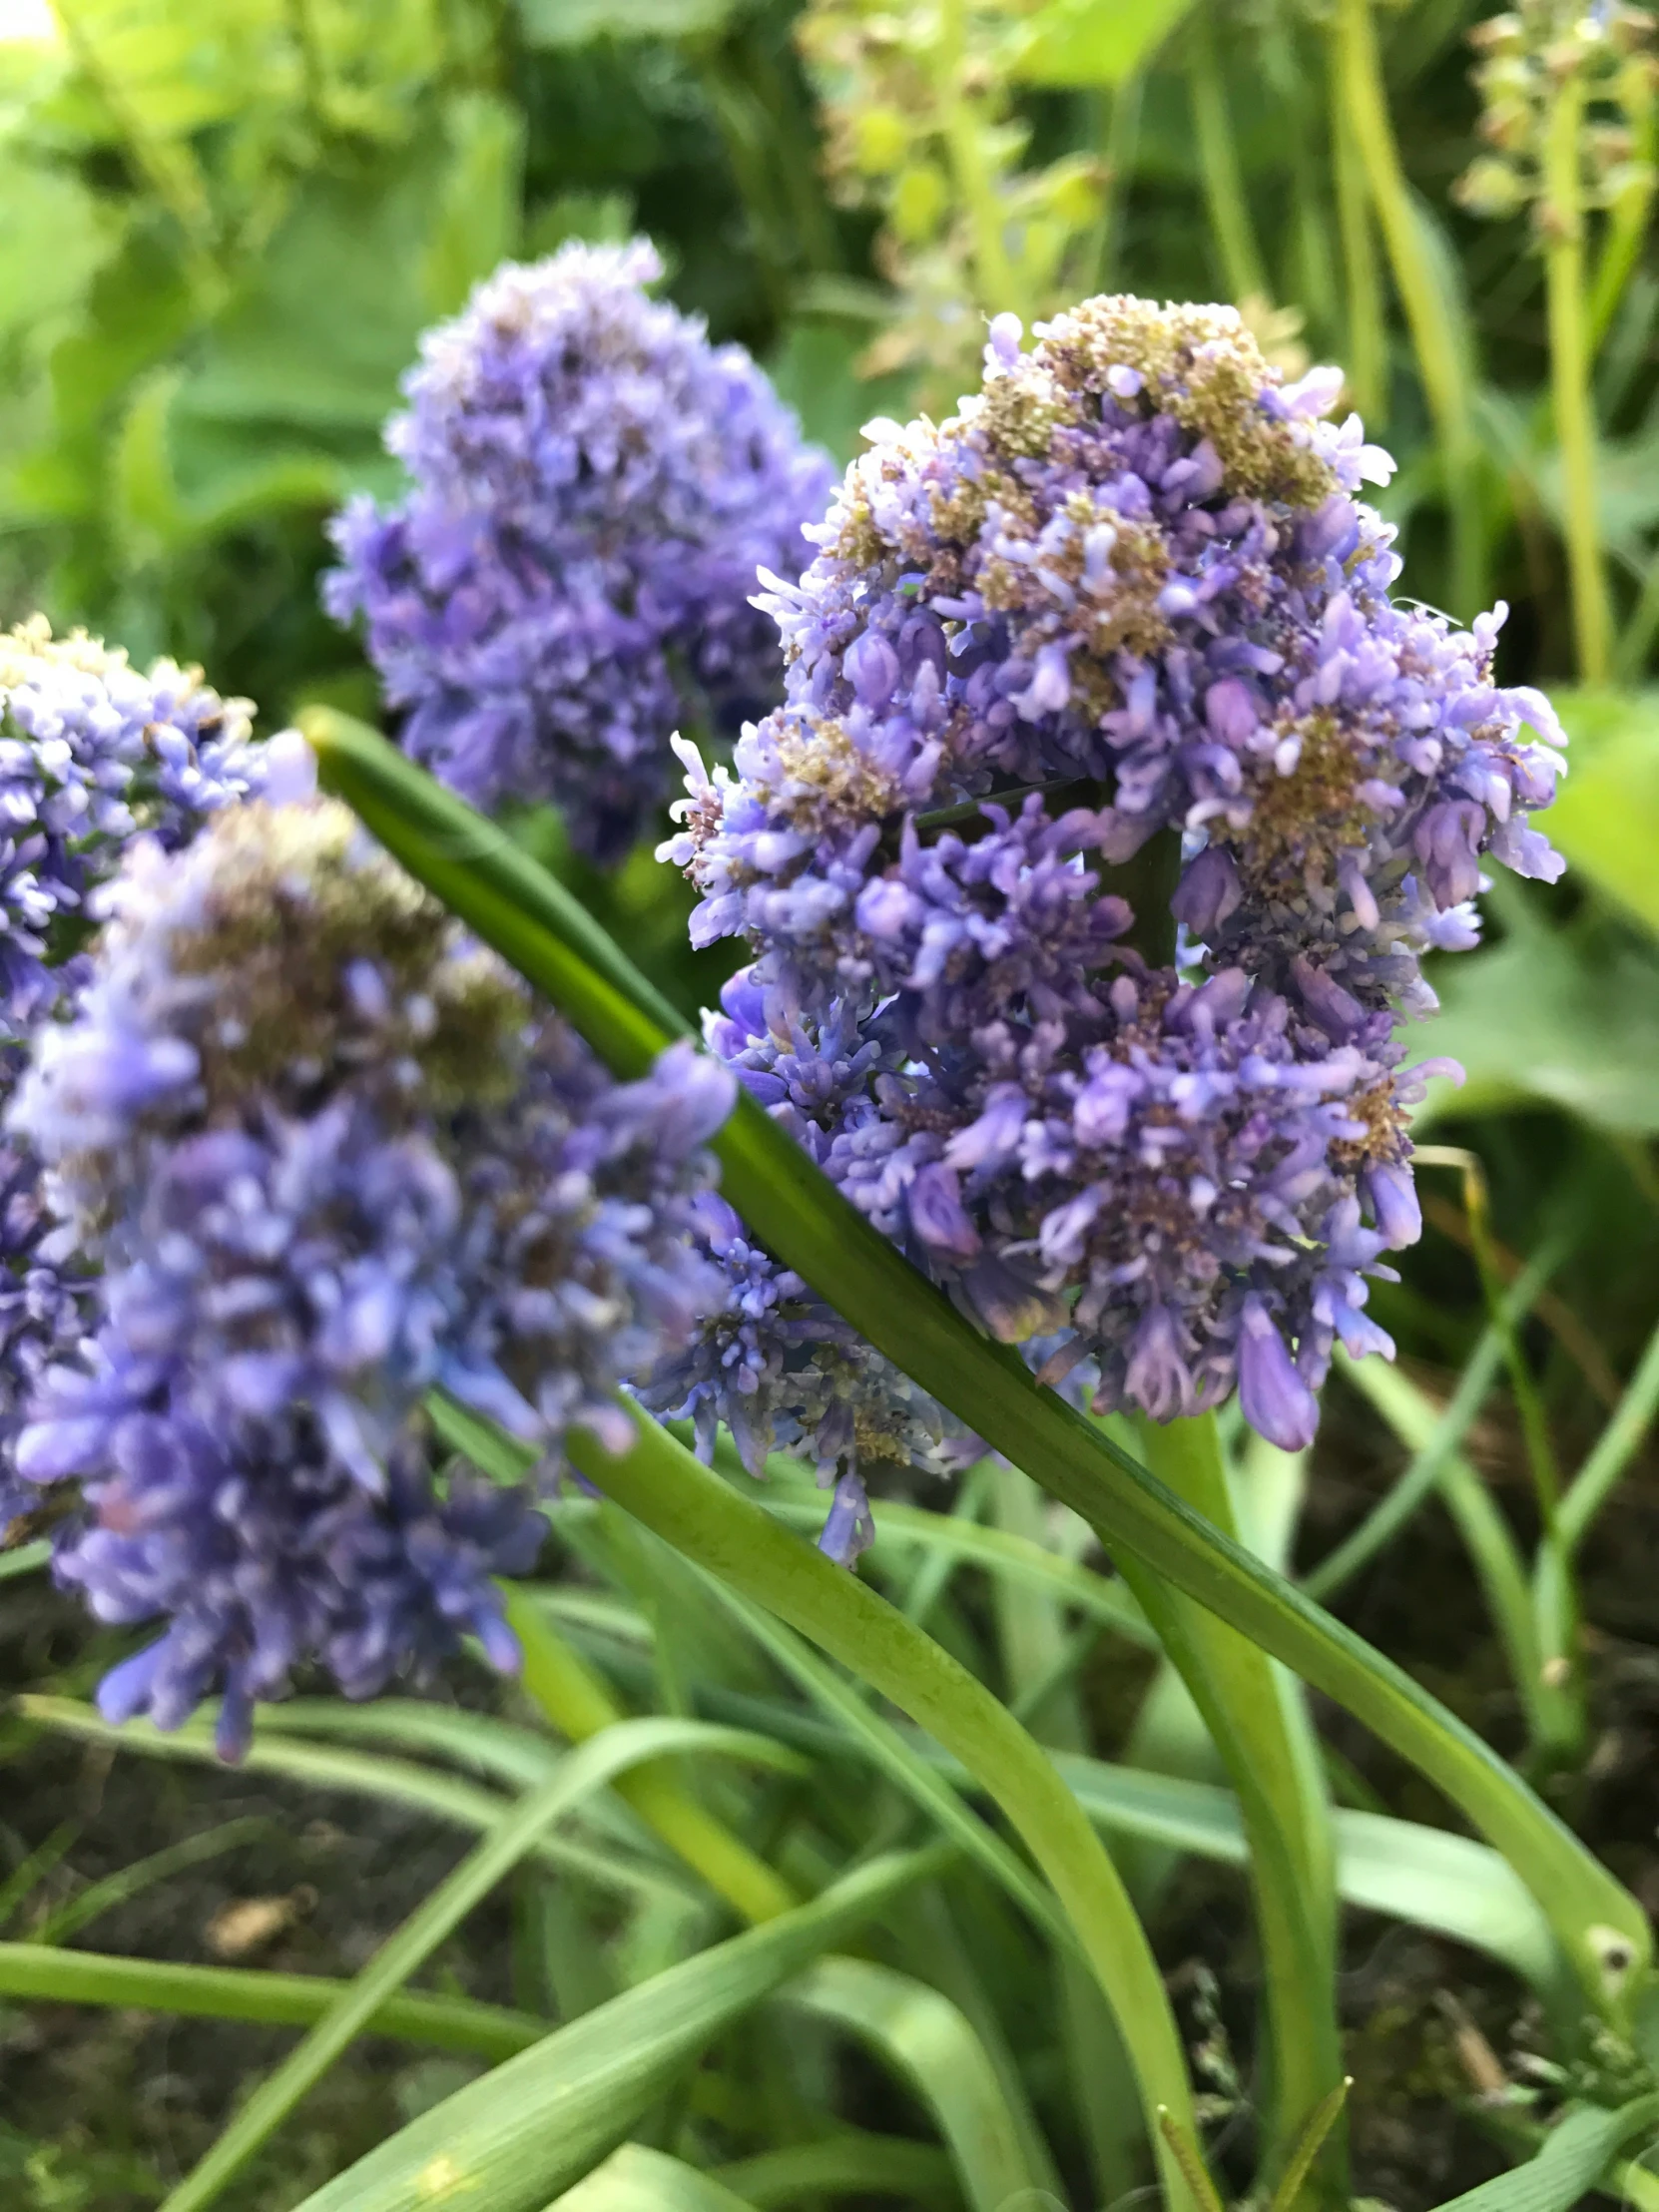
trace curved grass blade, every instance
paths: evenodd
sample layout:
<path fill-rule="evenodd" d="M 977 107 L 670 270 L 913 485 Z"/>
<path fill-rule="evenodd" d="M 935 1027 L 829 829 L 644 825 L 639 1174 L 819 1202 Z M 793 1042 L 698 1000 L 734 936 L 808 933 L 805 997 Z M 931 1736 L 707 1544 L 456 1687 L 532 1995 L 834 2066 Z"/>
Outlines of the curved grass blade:
<path fill-rule="evenodd" d="M 1520 2167 L 1443 2203 L 1436 2212 L 1570 2212 L 1587 2190 L 1593 2189 L 1620 2150 L 1637 2136 L 1659 2125 L 1659 2092 L 1650 2092 L 1617 2108 L 1582 2107 L 1568 2114 L 1552 2131 L 1535 2157 Z"/>
<path fill-rule="evenodd" d="M 250 1816 L 185 1839 L 86 1888 L 39 1923 L 32 1933 L 33 1943 L 54 1945 L 149 1887 L 209 1861 L 269 1833 L 271 1825 L 264 1817 Z"/>
<path fill-rule="evenodd" d="M 625 2144 L 595 2170 L 549 2205 L 545 2212 L 752 2212 L 743 2199 L 708 2175 L 658 2151 L 636 2144 Z"/>
<path fill-rule="evenodd" d="M 417 1765 L 364 1752 L 283 1740 L 264 1722 L 239 1771 L 271 1773 L 317 1788 L 404 1805 L 448 1825 L 476 1833 L 491 1828 L 511 1802 L 494 1792 Z M 209 1722 L 199 1719 L 166 1734 L 146 1722 L 107 1723 L 95 1709 L 70 1700 L 30 1694 L 14 1699 L 10 1709 L 29 1722 L 147 1756 L 223 1769 Z M 555 1836 L 539 1838 L 530 1856 L 540 1864 L 641 1903 L 685 1907 L 698 1894 L 672 1870 L 657 1868 L 622 1852 L 600 1852 Z"/>
<path fill-rule="evenodd" d="M 1622 2014 L 1627 1993 L 1652 1960 L 1652 1933 L 1640 1905 L 1481 1739 L 1393 1664 L 1193 1511 L 1109 1436 L 1035 1382 L 1012 1349 L 988 1343 L 864 1220 L 753 1097 L 744 1092 L 717 1142 L 726 1197 L 772 1248 L 889 1357 L 989 1442 L 1089 1521 L 1105 1542 L 1133 1555 L 1335 1699 L 1435 1784 L 1512 1864 L 1546 1911 L 1596 2010 Z M 683 1024 L 662 1021 L 660 998 L 611 944 L 594 951 L 595 926 L 557 882 L 518 852 L 503 858 L 504 838 L 374 732 L 328 709 L 301 712 L 325 785 L 349 802 L 386 848 L 563 1011 L 619 1076 L 639 1077 Z"/>
<path fill-rule="evenodd" d="M 596 2008 L 428 2111 L 304 2201 L 296 2212 L 538 2212 L 608 2152 L 683 2068 L 695 2062 L 715 2035 L 895 1900 L 911 1883 L 937 1872 L 943 1855 L 931 1850 L 873 1860 L 808 1904 L 674 1966 Z"/>
<path fill-rule="evenodd" d="M 1002 2094 L 994 2067 L 966 2018 L 946 1996 L 911 1977 L 867 1960 L 838 1957 L 825 1959 L 783 1993 L 782 2001 L 846 2029 L 903 2077 L 930 2110 L 953 2162 L 959 2186 L 970 2212 L 1000 2212 L 1004 2205 L 1040 2198 L 1039 2183 L 1023 2157 L 1019 2127 Z"/>
<path fill-rule="evenodd" d="M 849 2130 L 818 2141 L 758 2155 L 717 2169 L 719 2176 L 758 2212 L 828 2197 L 891 2197 L 912 2208 L 929 2207 L 931 2212 L 960 2212 L 960 2200 L 947 2154 L 930 2145 L 907 2139 Z"/>
<path fill-rule="evenodd" d="M 311 2026 L 351 1985 L 335 1978 L 130 1958 L 31 1943 L 0 1943 L 0 1996 L 62 2004 L 84 2004 L 276 2025 Z M 517 2054 L 547 2033 L 545 2021 L 470 1999 L 397 1993 L 387 1996 L 364 2022 L 363 2032 L 499 2062 Z"/>
<path fill-rule="evenodd" d="M 196 2212 L 213 2202 L 360 2031 L 380 2002 L 414 1973 L 475 1906 L 526 1856 L 539 1834 L 590 1794 L 636 1766 L 690 1749 L 747 1757 L 768 1740 L 698 1722 L 661 1717 L 617 1722 L 561 1762 L 557 1771 L 508 1810 L 456 1869 L 387 1941 L 288 2057 L 248 2099 L 199 2164 L 167 2198 L 161 2212 Z"/>

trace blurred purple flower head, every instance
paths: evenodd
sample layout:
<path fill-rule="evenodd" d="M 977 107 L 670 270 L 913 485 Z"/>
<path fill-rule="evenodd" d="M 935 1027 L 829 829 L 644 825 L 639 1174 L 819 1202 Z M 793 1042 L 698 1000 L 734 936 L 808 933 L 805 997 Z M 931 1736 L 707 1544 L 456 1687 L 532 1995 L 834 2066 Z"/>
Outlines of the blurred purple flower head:
<path fill-rule="evenodd" d="M 1491 677 L 1501 609 L 1465 630 L 1390 593 L 1399 569 L 1390 531 L 1356 493 L 1392 469 L 1354 419 L 1324 422 L 1342 379 L 1327 369 L 1285 386 L 1232 311 L 1113 297 L 1054 318 L 1027 354 L 1011 316 L 992 326 L 982 390 L 945 423 L 872 424 L 799 582 L 768 584 L 789 659 L 786 699 L 711 777 L 689 747 L 681 831 L 663 847 L 702 892 L 694 938 L 746 937 L 755 955 L 712 1032 L 717 1049 L 874 1222 L 993 1336 L 1041 1350 L 1045 1374 L 1085 1376 L 1098 1403 L 1172 1419 L 1239 1391 L 1246 1418 L 1288 1449 L 1309 1441 L 1332 1349 L 1392 1350 L 1364 1312 L 1368 1282 L 1420 1228 L 1410 1177 L 1409 1111 L 1438 1062 L 1407 1070 L 1394 1021 L 1432 1008 L 1420 956 L 1476 941 L 1472 899 L 1490 859 L 1550 880 L 1561 864 L 1526 818 L 1552 799 L 1561 735 L 1546 701 Z"/>
<path fill-rule="evenodd" d="M 419 1405 L 437 1387 L 539 1446 L 551 1477 L 573 1423 L 621 1439 L 617 1384 L 685 1339 L 721 1289 L 690 1244 L 691 1203 L 711 1175 L 704 1144 L 730 1107 L 732 1077 L 682 1046 L 636 1084 L 614 1083 L 559 1018 L 535 1013 L 517 981 L 366 839 L 341 807 L 315 802 L 235 809 L 182 852 L 142 839 L 98 902 L 108 918 L 74 1016 L 43 1033 L 10 1121 L 46 1164 L 48 1196 L 76 1247 L 103 1267 L 103 1327 L 83 1357 L 46 1371 L 16 1456 L 30 1483 L 78 1482 L 87 1511 L 59 1546 L 58 1569 L 104 1620 L 163 1622 L 161 1639 L 105 1685 L 106 1708 L 177 1723 L 216 1682 L 226 1690 L 225 1744 L 244 1742 L 254 1699 L 279 1694 L 296 1664 L 318 1661 L 354 1697 L 435 1658 L 471 1629 L 498 1665 L 514 1657 L 489 1576 L 529 1565 L 540 1534 L 532 1497 L 441 1474 L 427 1449 Z"/>
<path fill-rule="evenodd" d="M 324 580 L 325 605 L 339 621 L 363 617 L 368 648 L 411 753 L 475 804 L 552 800 L 564 809 L 575 843 L 602 862 L 624 854 L 669 789 L 669 739 L 682 718 L 731 728 L 778 697 L 781 672 L 774 628 L 750 604 L 761 567 L 796 577 L 808 554 L 802 526 L 822 515 L 833 478 L 826 455 L 803 444 L 796 421 L 742 347 L 710 345 L 701 321 L 647 295 L 663 269 L 653 248 L 642 240 L 622 249 L 571 244 L 537 266 L 506 265 L 478 288 L 462 315 L 428 333 L 405 385 L 411 407 L 388 426 L 387 445 L 413 479 L 409 495 L 385 512 L 359 496 L 332 526 L 342 564 Z"/>

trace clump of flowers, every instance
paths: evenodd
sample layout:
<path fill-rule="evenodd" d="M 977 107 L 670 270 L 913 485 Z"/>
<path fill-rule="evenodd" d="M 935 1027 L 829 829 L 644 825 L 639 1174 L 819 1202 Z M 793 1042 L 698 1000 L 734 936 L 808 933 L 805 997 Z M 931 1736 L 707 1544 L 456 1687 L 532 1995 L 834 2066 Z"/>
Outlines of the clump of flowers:
<path fill-rule="evenodd" d="M 701 1147 L 731 1105 L 732 1077 L 682 1046 L 637 1084 L 614 1083 L 559 1017 L 537 1012 L 506 968 L 483 952 L 332 804 L 290 796 L 289 756 L 271 796 L 226 813 L 181 852 L 141 839 L 99 902 L 107 918 L 74 1016 L 42 1033 L 10 1123 L 46 1164 L 48 1196 L 74 1247 L 103 1268 L 97 1340 L 45 1373 L 16 1451 L 20 1476 L 35 1486 L 76 1484 L 84 1508 L 58 1542 L 57 1570 L 105 1621 L 162 1623 L 160 1637 L 105 1681 L 103 1709 L 177 1725 L 214 1686 L 223 1688 L 222 1747 L 241 1748 L 256 1699 L 280 1694 L 296 1664 L 319 1662 L 352 1697 L 441 1655 L 468 1629 L 502 1667 L 517 1656 L 489 1577 L 527 1568 L 540 1540 L 532 1493 L 502 1491 L 437 1468 L 419 1406 L 436 1387 L 540 1446 L 551 1477 L 572 1423 L 626 1441 L 616 1385 L 686 1337 L 715 1290 L 688 1240 L 691 1204 L 711 1172 Z"/>
<path fill-rule="evenodd" d="M 186 842 L 203 821 L 245 797 L 261 777 L 263 753 L 250 743 L 252 709 L 247 701 L 222 699 L 193 671 L 163 660 L 145 674 L 131 667 L 126 654 L 80 632 L 59 639 L 39 615 L 0 637 L 0 1107 L 12 1097 L 28 1061 L 28 1038 L 71 1006 L 89 971 L 82 947 L 90 928 L 89 899 L 141 830 L 169 849 Z M 51 1222 L 41 1193 L 38 1162 L 28 1146 L 14 1139 L 0 1147 L 0 1540 L 40 1502 L 14 1475 L 12 1454 L 26 1399 L 46 1365 L 72 1351 L 90 1325 L 95 1286 Z"/>
<path fill-rule="evenodd" d="M 778 697 L 777 640 L 750 602 L 759 566 L 797 576 L 808 554 L 801 528 L 822 513 L 832 476 L 826 456 L 802 443 L 797 422 L 741 346 L 711 346 L 700 321 L 647 294 L 663 268 L 643 240 L 623 249 L 572 244 L 537 266 L 506 265 L 478 288 L 464 314 L 428 333 L 405 387 L 411 406 L 388 425 L 387 445 L 413 479 L 409 496 L 386 512 L 359 496 L 332 526 L 342 564 L 324 581 L 325 604 L 340 621 L 363 617 L 367 646 L 411 754 L 470 800 L 488 809 L 504 798 L 560 805 L 578 846 L 603 862 L 621 857 L 668 791 L 670 736 L 682 719 L 731 728 Z"/>
<path fill-rule="evenodd" d="M 1545 700 L 1492 678 L 1501 608 L 1468 630 L 1390 593 L 1400 568 L 1389 528 L 1355 495 L 1392 467 L 1352 418 L 1326 422 L 1342 378 L 1324 369 L 1286 385 L 1233 310 L 1101 297 L 1043 324 L 1029 353 L 1011 316 L 992 323 L 982 390 L 944 423 L 872 424 L 800 583 L 769 588 L 789 659 L 787 702 L 740 741 L 732 774 L 691 766 L 681 833 L 664 847 L 702 891 L 694 938 L 747 937 L 756 955 L 710 1034 L 747 1084 L 791 1125 L 852 1201 L 992 1335 L 1026 1346 L 1046 1377 L 1085 1379 L 1097 1404 L 1166 1419 L 1211 1407 L 1235 1389 L 1253 1426 L 1287 1448 L 1309 1441 L 1332 1349 L 1392 1350 L 1364 1312 L 1369 1278 L 1418 1233 L 1407 1116 L 1435 1062 L 1407 1070 L 1395 1018 L 1432 1009 L 1421 954 L 1475 941 L 1472 901 L 1487 857 L 1548 880 L 1561 865 L 1527 818 L 1552 799 L 1560 733 Z"/>

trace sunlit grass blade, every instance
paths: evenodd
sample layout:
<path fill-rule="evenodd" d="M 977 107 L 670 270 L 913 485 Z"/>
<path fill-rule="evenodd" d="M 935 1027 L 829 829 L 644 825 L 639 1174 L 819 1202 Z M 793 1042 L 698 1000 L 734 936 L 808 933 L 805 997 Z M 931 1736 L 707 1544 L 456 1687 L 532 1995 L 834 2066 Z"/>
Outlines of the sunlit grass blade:
<path fill-rule="evenodd" d="M 635 1765 L 692 1748 L 744 1757 L 776 1748 L 742 1733 L 666 1717 L 617 1722 L 564 1760 L 556 1773 L 513 1806 L 444 1882 L 393 1935 L 282 2064 L 250 2096 L 204 2158 L 166 2200 L 162 2212 L 197 2212 L 214 2201 L 360 2031 L 383 1998 L 401 1985 L 528 1852 L 539 1834 L 586 1797 Z"/>
<path fill-rule="evenodd" d="M 0 1996 L 58 2004 L 80 2004 L 272 2025 L 311 2026 L 336 2004 L 351 1984 L 334 1978 L 132 1958 L 31 1943 L 0 1943 Z M 546 2034 L 546 2023 L 504 2008 L 464 1998 L 394 1992 L 383 1999 L 364 2022 L 362 2031 L 496 2063 L 514 2055 Z"/>
<path fill-rule="evenodd" d="M 938 1871 L 942 1855 L 928 1850 L 873 1860 L 805 1906 L 712 1948 L 615 1997 L 428 2111 L 304 2201 L 296 2212 L 434 2212 L 434 2208 L 488 2207 L 488 2212 L 538 2212 L 610 2150 L 683 2068 L 695 2062 L 717 2033 L 896 1900 L 909 1885 Z"/>
<path fill-rule="evenodd" d="M 1553 2130 L 1536 2156 L 1524 2165 L 1444 2202 L 1436 2212 L 1569 2212 L 1597 2182 L 1624 2146 L 1659 2123 L 1659 2093 L 1650 2092 L 1615 2109 L 1586 2106 L 1571 2112 Z"/>
<path fill-rule="evenodd" d="M 50 1541 L 38 1540 L 9 1551 L 0 1551 L 0 1582 L 29 1575 L 42 1569 L 49 1563 L 51 1555 Z"/>
<path fill-rule="evenodd" d="M 977 1432 L 1092 1524 L 1107 1544 L 1138 1558 L 1338 1701 L 1431 1780 L 1514 1866 L 1547 1911 L 1595 2008 L 1619 2008 L 1632 1976 L 1651 1959 L 1652 1935 L 1641 1907 L 1487 1745 L 1398 1668 L 1196 1514 L 1114 1441 L 1033 1380 L 1013 1351 L 979 1339 L 943 1297 L 855 1211 L 754 1099 L 743 1093 L 717 1144 L 726 1196 L 767 1242 L 882 1350 Z M 373 732 L 325 709 L 301 715 L 327 785 L 348 800 L 387 848 L 560 1007 L 619 1076 L 639 1076 L 670 1035 L 647 1008 L 658 999 L 612 947 L 603 973 L 572 947 L 594 929 L 550 876 L 539 883 L 533 912 L 488 846 L 480 853 L 479 819 Z"/>
<path fill-rule="evenodd" d="M 546 2208 L 546 2212 L 749 2212 L 744 2200 L 710 2176 L 654 2149 L 628 2143 Z"/>
<path fill-rule="evenodd" d="M 783 1993 L 783 2001 L 847 2029 L 904 2079 L 929 2110 L 952 2157 L 961 2193 L 971 2212 L 992 2212 L 1038 2194 L 1039 2183 L 1022 2154 L 1019 2126 L 1005 2101 L 993 2066 L 965 2017 L 945 1996 L 915 1979 L 864 1959 L 828 1957 Z"/>
<path fill-rule="evenodd" d="M 511 1802 L 497 1793 L 410 1762 L 384 1758 L 362 1751 L 287 1740 L 263 1725 L 239 1771 L 276 1774 L 315 1790 L 330 1790 L 403 1806 L 474 1834 L 493 1827 Z M 140 1720 L 117 1726 L 105 1721 L 94 1708 L 56 1697 L 29 1695 L 13 1700 L 11 1709 L 29 1722 L 139 1755 L 223 1769 L 209 1720 L 199 1719 L 167 1734 Z M 672 1869 L 655 1867 L 620 1849 L 601 1851 L 554 1836 L 544 1836 L 533 1846 L 531 1858 L 550 1869 L 645 1904 L 685 1906 L 696 1894 Z"/>
<path fill-rule="evenodd" d="M 1434 1419 L 1399 1477 L 1354 1530 L 1303 1578 L 1303 1587 L 1322 1603 L 1335 1595 L 1406 1526 L 1429 1496 L 1481 1408 L 1505 1357 L 1504 1329 L 1491 1321 L 1465 1366 L 1450 1399 Z M 1566 1239 L 1552 1239 L 1542 1245 L 1503 1299 L 1509 1327 L 1518 1327 L 1563 1254 Z M 1376 1363 L 1345 1361 L 1342 1372 L 1363 1390 Z"/>

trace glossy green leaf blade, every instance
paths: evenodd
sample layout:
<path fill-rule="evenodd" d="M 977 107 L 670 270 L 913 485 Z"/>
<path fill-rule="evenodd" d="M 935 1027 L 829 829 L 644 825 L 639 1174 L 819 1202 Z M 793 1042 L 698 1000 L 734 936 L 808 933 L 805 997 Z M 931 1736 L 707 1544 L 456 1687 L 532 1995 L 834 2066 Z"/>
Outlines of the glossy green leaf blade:
<path fill-rule="evenodd" d="M 430 2110 L 306 2200 L 297 2212 L 469 2212 L 474 2205 L 495 2212 L 537 2212 L 609 2150 L 682 2068 L 696 2059 L 716 2033 L 891 1903 L 911 1883 L 938 1868 L 936 1852 L 879 1858 L 836 1884 L 812 1903 L 702 1953 L 613 1998 Z"/>
<path fill-rule="evenodd" d="M 636 2144 L 625 2144 L 595 2170 L 549 2205 L 545 2212 L 749 2212 L 744 2200 L 709 2176 L 664 2153 Z"/>
<path fill-rule="evenodd" d="M 973 2212 L 999 2212 L 1009 2201 L 1036 2195 L 1039 2186 L 1022 2155 L 1019 2128 L 1003 2097 L 993 2065 L 965 2017 L 945 1996 L 910 1977 L 864 1959 L 827 1958 L 784 1993 L 784 2001 L 848 2030 L 903 2077 L 930 2110 L 953 2161 L 964 2199 Z"/>
<path fill-rule="evenodd" d="M 912 2212 L 923 2206 L 942 2212 L 960 2212 L 961 2201 L 948 2155 L 934 2146 L 909 2139 L 845 2130 L 821 2140 L 752 2156 L 719 2169 L 720 2175 L 747 2203 L 759 2208 L 792 2206 L 824 2196 L 833 2199 L 849 2196 L 895 2199 Z"/>
<path fill-rule="evenodd" d="M 690 1749 L 753 1752 L 756 1741 L 745 1734 L 671 1717 L 622 1720 L 602 1730 L 560 1762 L 557 1770 L 506 1810 L 470 1853 L 385 1942 L 279 2067 L 255 2090 L 192 2172 L 169 2194 L 162 2212 L 195 2212 L 212 2203 L 347 2047 L 385 1996 L 402 1985 L 490 1892 L 528 1855 L 538 1836 L 593 1792 L 650 1762 Z"/>
<path fill-rule="evenodd" d="M 1649 2093 L 1615 2109 L 1583 2107 L 1570 2113 L 1553 2130 L 1535 2157 L 1522 2167 L 1488 2181 L 1437 2208 L 1437 2212 L 1570 2212 L 1587 2190 L 1593 2187 L 1622 2147 L 1659 2123 L 1659 2093 Z"/>
<path fill-rule="evenodd" d="M 334 1978 L 129 1958 L 35 1943 L 0 1943 L 0 1996 L 60 2004 L 87 2004 L 274 2025 L 310 2026 L 350 1985 Z M 516 2054 L 546 2034 L 546 2023 L 507 2009 L 462 1998 L 433 1997 L 399 1992 L 386 1997 L 367 2018 L 363 2031 L 498 2062 Z"/>
<path fill-rule="evenodd" d="M 1653 861 L 1659 846 L 1659 692 L 1552 692 L 1552 700 L 1571 739 L 1570 769 L 1548 817 L 1548 835 L 1574 868 L 1659 934 L 1659 872 Z"/>
<path fill-rule="evenodd" d="M 1614 2004 L 1632 1969 L 1651 1959 L 1652 1934 L 1641 1907 L 1481 1739 L 1384 1657 L 1188 1507 L 1100 1429 L 1035 1381 L 1012 1350 L 980 1340 L 945 1299 L 834 1189 L 789 1135 L 745 1092 L 717 1142 L 726 1197 L 782 1258 L 954 1413 L 1096 1528 L 1334 1698 L 1427 1776 L 1507 1858 L 1545 1909 L 1594 2003 Z M 545 874 L 524 903 L 524 854 L 502 862 L 499 834 L 372 731 L 321 709 L 300 716 L 327 785 L 349 801 L 388 849 L 562 1009 L 618 1075 L 639 1076 L 669 1036 L 650 1010 L 658 997 L 612 945 L 599 968 L 574 946 L 591 941 L 595 926 Z"/>

